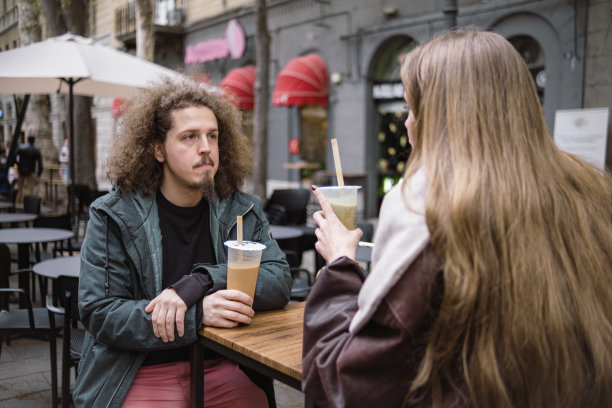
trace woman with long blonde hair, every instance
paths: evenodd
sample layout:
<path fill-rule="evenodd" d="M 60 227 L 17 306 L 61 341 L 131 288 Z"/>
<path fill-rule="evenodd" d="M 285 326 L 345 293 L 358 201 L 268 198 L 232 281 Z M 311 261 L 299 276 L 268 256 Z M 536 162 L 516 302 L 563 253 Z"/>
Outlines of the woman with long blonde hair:
<path fill-rule="evenodd" d="M 321 406 L 608 407 L 612 405 L 612 182 L 610 174 L 556 148 L 547 130 L 533 81 L 519 53 L 502 37 L 491 32 L 461 31 L 444 34 L 410 52 L 403 64 L 402 76 L 409 113 L 406 125 L 413 150 L 402 182 L 385 197 L 375 238 L 372 273 L 366 279 L 354 259 L 361 232 L 345 230 L 320 192 L 314 189 L 326 215 L 317 212 L 317 249 L 327 261 L 308 299 L 305 314 L 303 388 Z"/>

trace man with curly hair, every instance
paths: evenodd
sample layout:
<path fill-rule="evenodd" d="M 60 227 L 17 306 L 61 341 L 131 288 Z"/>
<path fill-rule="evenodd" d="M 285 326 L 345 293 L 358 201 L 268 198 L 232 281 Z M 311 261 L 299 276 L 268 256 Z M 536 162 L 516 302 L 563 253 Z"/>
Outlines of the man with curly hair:
<path fill-rule="evenodd" d="M 238 191 L 251 167 L 251 149 L 248 140 L 240 131 L 238 112 L 221 92 L 191 81 L 166 79 L 140 94 L 128 103 L 121 134 L 113 147 L 108 163 L 109 175 L 114 184 L 113 191 L 92 203 L 90 210 L 90 220 L 81 253 L 79 308 L 87 332 L 73 397 L 77 407 L 187 407 L 189 400 L 189 349 L 202 325 L 230 327 L 249 323 L 256 310 L 281 308 L 287 304 L 292 283 L 288 265 L 276 242 L 270 236 L 268 223 L 261 209 L 259 198 Z M 263 407 L 274 399 L 270 380 L 252 379 L 267 389 L 266 394 L 233 362 L 207 352 L 205 363 L 205 405 L 219 407 Z M 236 218 L 242 215 L 244 239 L 263 243 L 267 248 L 263 251 L 254 298 L 235 290 L 226 290 L 227 257 L 223 242 L 236 238 Z"/>

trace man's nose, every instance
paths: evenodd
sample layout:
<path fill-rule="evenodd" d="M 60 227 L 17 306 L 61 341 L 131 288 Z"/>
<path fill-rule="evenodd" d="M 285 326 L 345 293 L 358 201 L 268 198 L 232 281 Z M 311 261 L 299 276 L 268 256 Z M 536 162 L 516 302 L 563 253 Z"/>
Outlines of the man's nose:
<path fill-rule="evenodd" d="M 203 136 L 199 138 L 198 149 L 199 153 L 206 153 L 210 152 L 210 144 L 207 136 L 203 134 Z"/>

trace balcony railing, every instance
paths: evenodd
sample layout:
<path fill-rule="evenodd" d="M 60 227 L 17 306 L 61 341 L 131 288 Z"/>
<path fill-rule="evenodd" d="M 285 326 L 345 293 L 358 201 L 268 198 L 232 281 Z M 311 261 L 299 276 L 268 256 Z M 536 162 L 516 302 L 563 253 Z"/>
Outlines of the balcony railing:
<path fill-rule="evenodd" d="M 170 2 L 162 0 L 156 0 L 154 7 L 154 26 L 176 27 L 181 25 L 183 20 L 183 12 L 182 8 L 174 6 L 169 6 Z M 115 10 L 115 35 L 119 37 L 134 33 L 136 28 L 136 11 L 134 2 L 128 2 Z"/>

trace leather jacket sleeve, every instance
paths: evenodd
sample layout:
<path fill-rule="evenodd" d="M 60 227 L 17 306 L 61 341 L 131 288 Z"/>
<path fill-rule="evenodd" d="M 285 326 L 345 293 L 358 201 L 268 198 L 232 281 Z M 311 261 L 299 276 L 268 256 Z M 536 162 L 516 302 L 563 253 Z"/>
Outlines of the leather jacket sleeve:
<path fill-rule="evenodd" d="M 405 397 L 425 351 L 427 330 L 434 317 L 431 305 L 431 289 L 435 287 L 437 266 L 435 257 L 425 251 L 415 261 L 381 302 L 373 317 L 362 329 L 355 333 L 349 332 L 349 325 L 358 308 L 357 300 L 360 289 L 365 279 L 362 269 L 358 264 L 346 257 L 339 258 L 322 270 L 309 295 L 305 309 L 304 324 L 302 389 L 320 407 L 400 407 Z M 367 279 L 376 277 L 371 275 Z"/>

